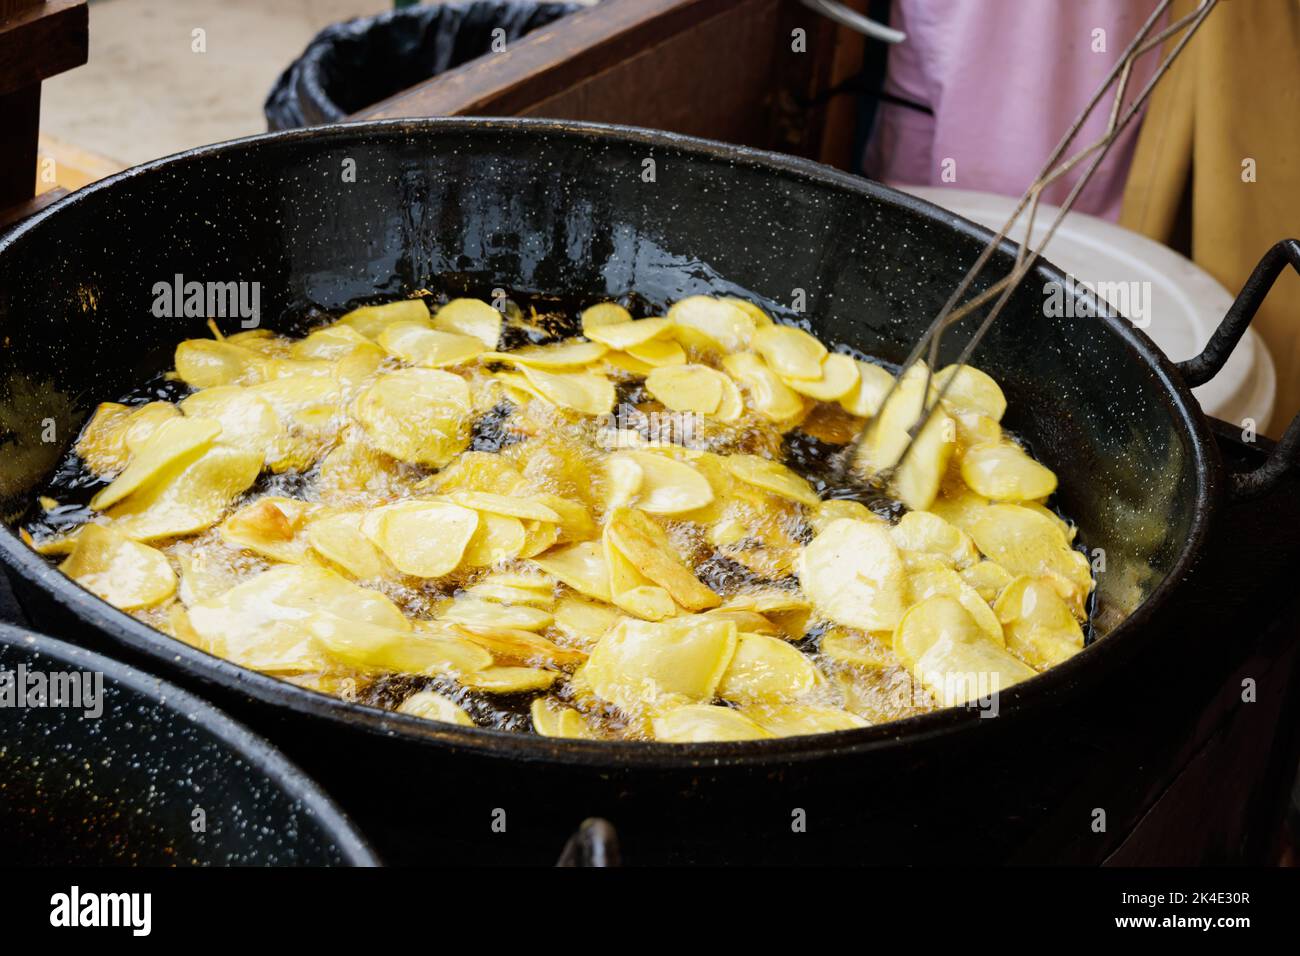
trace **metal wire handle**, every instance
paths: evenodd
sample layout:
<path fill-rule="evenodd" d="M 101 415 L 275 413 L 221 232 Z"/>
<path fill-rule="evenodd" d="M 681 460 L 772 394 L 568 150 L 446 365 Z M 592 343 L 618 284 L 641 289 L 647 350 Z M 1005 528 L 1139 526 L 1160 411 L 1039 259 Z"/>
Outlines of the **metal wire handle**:
<path fill-rule="evenodd" d="M 1150 36 L 1174 0 L 1161 0 L 1079 116 L 1075 119 L 997 235 L 990 240 L 934 320 L 913 347 L 872 418 L 858 436 L 842 462 L 852 470 L 863 444 L 874 430 L 886 403 L 893 397 L 903 377 L 928 348 L 924 396 L 928 396 L 943 332 L 996 297 L 996 302 L 961 351 L 955 365 L 963 367 L 1026 274 L 1033 268 L 1045 247 L 1112 146 L 1136 116 L 1155 87 L 1219 0 L 1202 0 L 1196 9 Z M 1013 270 L 988 288 L 963 302 L 962 298 L 1014 226 L 1027 206 L 1029 211 L 1024 239 L 1018 246 Z M 1040 242 L 1029 250 L 1042 191 L 1091 157 L 1091 161 L 1072 188 Z M 1158 65 L 1153 75 L 1127 108 L 1123 105 L 1134 63 L 1145 54 L 1185 30 L 1184 34 Z M 1112 85 L 1116 86 L 1106 130 L 1102 136 L 1065 159 L 1061 158 Z M 905 462 L 917 436 L 945 396 L 956 376 L 949 376 L 929 406 L 923 397 L 921 413 L 908 431 L 907 442 L 893 465 L 883 469 L 878 476 L 884 481 Z"/>

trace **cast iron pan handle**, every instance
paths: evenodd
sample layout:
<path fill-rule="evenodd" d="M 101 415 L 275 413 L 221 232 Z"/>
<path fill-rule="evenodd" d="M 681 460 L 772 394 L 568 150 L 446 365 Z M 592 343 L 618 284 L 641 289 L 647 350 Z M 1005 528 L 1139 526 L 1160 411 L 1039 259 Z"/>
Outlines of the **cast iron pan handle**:
<path fill-rule="evenodd" d="M 588 818 L 582 822 L 578 830 L 567 842 L 556 865 L 560 867 L 616 867 L 620 865 L 620 857 L 617 836 L 613 826 L 603 818 Z"/>
<path fill-rule="evenodd" d="M 1201 354 L 1176 365 L 1188 387 L 1195 387 L 1210 381 L 1222 368 L 1287 263 L 1300 273 L 1300 240 L 1288 239 L 1276 243 L 1261 259 Z M 1249 498 L 1268 492 L 1300 457 L 1300 415 L 1296 415 L 1268 459 L 1256 470 L 1231 475 L 1231 494 L 1237 498 Z"/>

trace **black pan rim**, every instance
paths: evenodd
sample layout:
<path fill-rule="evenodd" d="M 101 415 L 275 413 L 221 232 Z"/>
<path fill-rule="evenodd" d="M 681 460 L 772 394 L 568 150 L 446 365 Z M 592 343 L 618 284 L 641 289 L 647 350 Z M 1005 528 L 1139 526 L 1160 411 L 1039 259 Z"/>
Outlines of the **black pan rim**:
<path fill-rule="evenodd" d="M 301 805 L 308 814 L 317 820 L 338 848 L 345 865 L 369 867 L 382 865 L 369 843 L 343 811 L 318 784 L 271 743 L 209 702 L 163 679 L 107 656 L 27 628 L 0 622 L 0 643 L 21 651 L 26 648 L 67 666 L 102 672 L 106 678 L 156 703 L 171 712 L 198 725 L 240 756 Z"/>
<path fill-rule="evenodd" d="M 675 769 L 758 766 L 832 758 L 846 758 L 974 731 L 986 723 L 974 709 L 950 708 L 856 730 L 752 742 L 674 744 L 556 739 L 530 734 L 442 724 L 345 701 L 251 671 L 180 642 L 114 608 L 60 573 L 6 527 L 0 529 L 0 557 L 11 571 L 71 609 L 79 618 L 135 651 L 174 668 L 187 668 L 194 679 L 299 713 L 334 720 L 374 733 L 505 759 L 584 765 L 610 771 L 628 767 Z M 535 118 L 431 117 L 342 123 L 256 135 L 188 150 L 125 170 L 75 192 L 34 215 L 0 238 L 0 255 L 66 208 L 130 179 L 266 143 L 318 140 L 325 143 L 372 135 L 380 138 L 446 132 L 536 134 L 590 141 L 632 142 L 651 147 L 665 147 L 734 164 L 779 171 L 808 181 L 884 199 L 985 243 L 994 233 L 925 200 L 800 157 L 639 127 Z M 1145 601 L 1110 633 L 1069 660 L 1002 693 L 998 723 L 1020 720 L 1063 695 L 1084 689 L 1100 674 L 1104 659 L 1118 661 L 1142 643 L 1144 626 L 1198 558 L 1224 487 L 1222 465 L 1203 413 L 1174 365 L 1144 332 L 1121 318 L 1103 314 L 1095 319 L 1120 340 L 1159 387 L 1172 419 L 1187 438 L 1197 488 L 1189 535 L 1168 574 Z M 1042 259 L 1035 272 L 1050 280 L 1065 281 L 1064 272 Z"/>

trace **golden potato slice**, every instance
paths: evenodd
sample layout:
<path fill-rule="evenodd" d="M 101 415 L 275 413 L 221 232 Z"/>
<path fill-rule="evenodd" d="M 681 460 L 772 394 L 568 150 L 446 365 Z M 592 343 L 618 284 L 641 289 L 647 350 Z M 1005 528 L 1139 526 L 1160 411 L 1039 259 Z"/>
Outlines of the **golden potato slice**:
<path fill-rule="evenodd" d="M 157 481 L 178 462 L 191 462 L 210 446 L 221 431 L 220 423 L 209 418 L 169 418 L 158 426 L 131 457 L 126 467 L 116 479 L 93 496 L 89 504 L 92 509 L 103 511 L 148 485 Z"/>
<path fill-rule="evenodd" d="M 675 334 L 684 345 L 727 353 L 743 349 L 747 346 L 755 328 L 754 320 L 747 311 L 730 302 L 706 296 L 698 295 L 680 300 L 668 309 L 667 317 L 675 326 Z"/>
<path fill-rule="evenodd" d="M 862 728 L 871 724 L 863 718 L 844 709 L 806 704 L 785 702 L 755 704 L 744 707 L 741 712 L 773 736 L 780 737 L 810 735 Z"/>
<path fill-rule="evenodd" d="M 899 623 L 894 636 L 894 650 L 915 678 L 934 695 L 943 706 L 953 706 L 992 695 L 1032 676 L 1035 672 L 992 641 L 957 599 L 945 595 L 935 595 L 912 607 Z"/>
<path fill-rule="evenodd" d="M 956 599 L 967 611 L 992 642 L 1005 647 L 1004 635 L 997 617 L 987 602 L 950 567 L 940 559 L 930 555 L 919 555 L 908 564 L 909 597 L 912 604 L 918 603 L 936 594 L 942 594 Z"/>
<path fill-rule="evenodd" d="M 158 401 L 134 408 L 116 403 L 101 403 L 79 436 L 75 449 L 90 470 L 101 477 L 117 474 L 126 466 L 130 457 L 159 424 L 180 414 L 177 408 L 169 403 Z"/>
<path fill-rule="evenodd" d="M 530 366 L 522 366 L 524 379 L 545 400 L 556 406 L 570 409 L 586 415 L 604 415 L 610 412 L 616 402 L 616 394 L 613 384 L 601 374 L 589 371 L 553 372 Z"/>
<path fill-rule="evenodd" d="M 180 404 L 180 408 L 187 416 L 219 422 L 221 429 L 217 441 L 242 450 L 262 452 L 269 465 L 273 456 L 272 451 L 284 436 L 284 427 L 271 404 L 254 392 L 243 387 L 230 385 L 207 388 L 187 396 Z"/>
<path fill-rule="evenodd" d="M 530 713 L 534 729 L 537 734 L 547 737 L 574 739 L 593 739 L 597 737 L 581 714 L 575 709 L 561 706 L 554 701 L 544 697 L 538 697 L 531 702 Z"/>
<path fill-rule="evenodd" d="M 823 358 L 821 366 L 821 376 L 816 379 L 787 378 L 786 382 L 791 389 L 818 401 L 829 402 L 836 402 L 852 394 L 859 384 L 859 375 L 858 364 L 852 357 L 832 352 Z"/>
<path fill-rule="evenodd" d="M 345 314 L 338 320 L 338 324 L 351 329 L 368 339 L 374 340 L 390 325 L 400 323 L 416 323 L 428 325 L 430 320 L 428 307 L 423 299 L 417 298 L 373 306 L 367 306 L 355 309 Z"/>
<path fill-rule="evenodd" d="M 956 430 L 952 420 L 940 409 L 934 410 L 908 449 L 910 431 L 925 407 L 927 392 L 925 388 L 925 368 L 920 363 L 908 371 L 875 420 L 866 426 L 868 430 L 854 463 L 858 470 L 869 475 L 896 468 L 892 479 L 894 494 L 913 510 L 928 510 L 935 498 L 955 444 Z M 906 451 L 906 459 L 898 464 Z"/>
<path fill-rule="evenodd" d="M 491 601 L 462 596 L 456 598 L 440 615 L 438 619 L 456 624 L 485 627 L 497 627 L 518 630 L 539 631 L 550 625 L 554 619 L 551 613 L 526 605 L 507 605 Z"/>
<path fill-rule="evenodd" d="M 177 377 L 195 389 L 231 384 L 249 384 L 261 380 L 264 358 L 252 350 L 224 342 L 204 339 L 192 339 L 181 342 L 176 348 L 174 361 Z"/>
<path fill-rule="evenodd" d="M 856 362 L 859 379 L 853 390 L 839 399 L 841 407 L 855 416 L 869 418 L 877 414 L 893 384 L 894 376 L 889 370 L 874 364 L 860 360 Z"/>
<path fill-rule="evenodd" d="M 1084 635 L 1071 610 L 1049 584 L 1028 576 L 1019 576 L 1005 587 L 994 608 L 1004 628 L 1008 651 L 1039 672 L 1066 660 L 1084 648 Z"/>
<path fill-rule="evenodd" d="M 1003 439 L 1003 430 L 997 421 L 985 415 L 967 411 L 956 410 L 951 415 L 956 426 L 957 441 L 962 455 L 973 446 L 988 443 L 1000 443 Z"/>
<path fill-rule="evenodd" d="M 466 712 L 449 698 L 430 691 L 420 691 L 411 695 L 397 708 L 398 712 L 423 719 L 464 726 L 475 726 L 474 722 Z"/>
<path fill-rule="evenodd" d="M 778 702 L 797 697 L 810 691 L 817 681 L 817 671 L 811 660 L 784 640 L 756 633 L 740 633 L 734 655 L 717 689 L 718 696 L 728 701 L 763 701 Z"/>
<path fill-rule="evenodd" d="M 155 606 L 173 595 L 178 581 L 165 555 L 155 549 L 131 540 L 108 527 L 94 523 L 85 525 L 77 536 L 72 552 L 59 566 L 59 570 L 102 599 L 122 610 L 134 610 Z"/>
<path fill-rule="evenodd" d="M 212 446 L 196 459 L 176 461 L 145 486 L 107 512 L 115 529 L 126 536 L 139 541 L 150 541 L 196 533 L 217 523 L 233 500 L 253 484 L 261 470 L 263 458 L 259 454 L 221 446 Z"/>
<path fill-rule="evenodd" d="M 877 515 L 860 502 L 842 499 L 829 499 L 820 502 L 814 507 L 809 519 L 814 531 L 819 533 L 831 522 L 840 518 L 850 518 L 856 520 L 885 524 L 884 519 Z"/>
<path fill-rule="evenodd" d="M 776 373 L 772 371 L 757 353 L 745 351 L 726 355 L 722 361 L 723 368 L 744 386 L 749 395 L 751 405 L 756 412 L 774 422 L 785 423 L 795 420 L 804 412 L 804 401 Z"/>
<path fill-rule="evenodd" d="M 870 631 L 892 630 L 903 614 L 907 590 L 907 580 L 902 560 L 885 524 L 844 518 L 832 521 L 802 550 L 798 562 L 798 574 L 803 590 L 819 613 L 838 624 Z"/>
<path fill-rule="evenodd" d="M 509 497 L 524 481 L 524 474 L 501 454 L 477 451 L 464 451 L 445 468 L 417 485 L 418 490 L 428 489 L 444 494 L 460 491 L 480 492 Z"/>
<path fill-rule="evenodd" d="M 644 343 L 628 346 L 623 358 L 630 359 L 643 369 L 639 373 L 647 376 L 653 369 L 669 366 L 680 366 L 687 362 L 687 353 L 677 341 L 668 339 L 653 339 Z M 636 374 L 633 368 L 628 369 Z"/>
<path fill-rule="evenodd" d="M 990 418 L 999 423 L 1005 412 L 1007 404 L 1001 389 L 991 376 L 969 365 L 960 366 L 949 365 L 934 375 L 934 387 L 940 391 L 947 387 L 943 402 L 952 408 L 972 411 Z"/>
<path fill-rule="evenodd" d="M 714 369 L 696 363 L 654 369 L 645 379 L 646 390 L 667 408 L 677 411 L 711 414 L 717 411 L 722 399 L 725 376 Z"/>
<path fill-rule="evenodd" d="M 559 523 L 561 519 L 559 514 L 535 496 L 497 494 L 491 491 L 450 491 L 446 496 L 451 502 L 482 512 L 486 512 L 523 519 Z"/>
<path fill-rule="evenodd" d="M 773 319 L 760 307 L 746 300 L 733 297 L 721 297 L 720 301 L 734 306 L 745 312 L 753 321 L 756 328 L 773 325 Z"/>
<path fill-rule="evenodd" d="M 246 549 L 273 560 L 288 563 L 299 563 L 307 559 L 307 543 L 297 538 L 297 532 L 312 506 L 304 502 L 279 496 L 266 496 L 238 510 L 221 523 L 217 530 L 224 541 L 236 547 Z"/>
<path fill-rule="evenodd" d="M 532 563 L 576 591 L 604 602 L 611 602 L 610 572 L 601 543 L 586 541 L 555 549 L 531 559 Z"/>
<path fill-rule="evenodd" d="M 978 444 L 967 449 L 961 461 L 961 475 L 966 484 L 978 494 L 1000 501 L 1018 501 L 1044 498 L 1056 491 L 1057 479 L 1052 471 L 1030 457 L 1016 444 L 1005 442 Z"/>
<path fill-rule="evenodd" d="M 718 606 L 722 599 L 699 580 L 673 550 L 664 531 L 641 512 L 628 508 L 616 509 L 608 517 L 604 533 L 610 537 L 613 544 L 639 571 L 646 578 L 665 589 L 675 602 L 690 611 L 699 611 Z"/>
<path fill-rule="evenodd" d="M 1058 524 L 1044 515 L 1030 509 L 1010 504 L 996 504 L 982 509 L 970 527 L 970 533 L 980 551 L 1015 576 L 1049 577 L 1060 595 L 1079 613 L 1092 586 L 1091 569 L 1085 556 L 1071 549 Z"/>
<path fill-rule="evenodd" d="M 216 555 L 210 549 L 181 546 L 174 553 L 180 576 L 176 594 L 187 608 L 198 601 L 215 597 L 239 583 L 239 574 L 225 557 Z"/>
<path fill-rule="evenodd" d="M 291 346 L 289 352 L 291 358 L 297 360 L 317 360 L 338 361 L 357 352 L 372 354 L 382 358 L 383 350 L 378 348 L 372 340 L 350 326 L 336 324 L 314 331 Z M 428 327 L 426 319 L 423 327 Z"/>
<path fill-rule="evenodd" d="M 538 369 L 551 370 L 571 370 L 597 361 L 609 351 L 607 346 L 598 341 L 583 342 L 576 340 L 567 340 L 555 344 L 523 347 L 510 352 L 494 352 L 484 357 L 490 359 Z"/>
<path fill-rule="evenodd" d="M 401 611 L 380 593 L 355 586 L 336 573 L 320 568 L 298 565 L 278 565 L 213 598 L 197 602 L 188 609 L 190 624 L 211 653 L 252 669 L 277 673 L 306 673 L 327 670 L 332 660 L 324 645 L 312 633 L 308 624 L 318 616 L 356 625 L 359 630 L 368 626 L 387 635 L 411 630 Z"/>
<path fill-rule="evenodd" d="M 571 642 L 588 651 L 624 616 L 619 611 L 607 604 L 572 595 L 566 595 L 556 603 L 554 613 L 554 626 Z"/>
<path fill-rule="evenodd" d="M 486 348 L 480 339 L 473 336 L 430 328 L 424 323 L 398 322 L 386 326 L 377 337 L 377 342 L 387 353 L 411 365 L 430 368 L 437 368 L 463 364 L 486 352 Z"/>
<path fill-rule="evenodd" d="M 792 326 L 774 325 L 757 329 L 752 338 L 752 346 L 763 358 L 771 369 L 793 388 L 792 380 L 814 381 L 823 378 L 823 361 L 828 353 L 824 345 L 808 332 Z"/>
<path fill-rule="evenodd" d="M 354 413 L 372 443 L 383 452 L 399 460 L 436 467 L 443 466 L 465 448 L 469 440 L 470 393 L 466 381 L 455 374 L 439 370 L 408 368 L 384 374 L 358 397 L 354 406 Z"/>
<path fill-rule="evenodd" d="M 612 603 L 635 617 L 656 621 L 678 614 L 678 606 L 668 591 L 643 574 L 641 569 L 618 548 L 607 528 L 602 539 L 602 548 L 606 564 L 609 569 L 609 586 Z"/>
<path fill-rule="evenodd" d="M 580 317 L 582 333 L 591 339 L 590 331 L 614 325 L 623 325 L 632 323 L 633 319 L 630 313 L 625 307 L 613 302 L 604 302 L 589 307 L 582 312 Z"/>
<path fill-rule="evenodd" d="M 990 504 L 989 500 L 968 490 L 962 490 L 955 493 L 946 493 L 936 498 L 928 510 L 966 533 L 970 534 L 976 520 Z"/>
<path fill-rule="evenodd" d="M 961 578 L 979 593 L 982 599 L 992 604 L 1001 592 L 1013 579 L 1011 574 L 995 562 L 987 560 L 982 560 L 960 571 Z"/>
<path fill-rule="evenodd" d="M 611 349 L 622 351 L 649 343 L 653 340 L 662 340 L 672 332 L 673 325 L 667 318 L 651 318 L 635 321 L 628 317 L 627 321 L 609 323 L 588 327 L 584 312 L 583 334 L 589 339 L 602 344 Z"/>
<path fill-rule="evenodd" d="M 682 743 L 756 740 L 772 737 L 770 733 L 736 709 L 715 705 L 700 704 L 677 707 L 653 718 L 652 725 L 655 738 L 659 742 Z"/>
<path fill-rule="evenodd" d="M 596 696 L 632 714 L 638 714 L 647 704 L 696 703 L 711 701 L 735 651 L 738 640 L 735 623 L 698 616 L 688 616 L 657 622 L 623 619 L 595 646 L 581 672 L 583 681 Z"/>
<path fill-rule="evenodd" d="M 979 554 L 972 539 L 963 531 L 932 512 L 914 511 L 906 513 L 891 529 L 891 537 L 900 551 L 937 555 L 960 570 L 979 561 Z"/>
<path fill-rule="evenodd" d="M 748 454 L 727 455 L 723 460 L 724 467 L 737 479 L 780 496 L 811 507 L 820 505 L 820 499 L 806 480 L 779 462 Z"/>
<path fill-rule="evenodd" d="M 366 669 L 427 676 L 438 675 L 451 675 L 460 678 L 492 666 L 492 655 L 486 650 L 450 628 L 444 630 L 430 628 L 428 622 L 421 622 L 422 626 L 411 633 L 403 634 L 399 640 L 385 646 L 370 658 L 354 661 L 354 665 Z M 350 624 L 342 627 L 342 636 L 350 635 Z M 334 648 L 335 657 L 340 656 Z"/>
<path fill-rule="evenodd" d="M 641 479 L 635 497 L 635 505 L 646 513 L 668 515 L 681 514 L 707 505 L 715 499 L 709 480 L 691 465 L 666 455 L 652 452 L 626 451 L 613 455 L 611 461 L 631 461 L 640 467 Z"/>
<path fill-rule="evenodd" d="M 542 493 L 531 496 L 534 500 L 552 510 L 559 516 L 557 537 L 553 544 L 563 544 L 592 539 L 598 534 L 598 528 L 589 510 L 583 502 L 548 493 Z"/>
<path fill-rule="evenodd" d="M 836 664 L 871 672 L 885 670 L 898 664 L 897 658 L 892 652 L 892 635 L 886 633 L 883 644 L 877 637 L 841 628 L 831 628 L 821 637 L 820 652 Z"/>
<path fill-rule="evenodd" d="M 452 300 L 437 310 L 433 318 L 433 324 L 436 329 L 476 337 L 490 350 L 495 350 L 499 342 L 503 322 L 501 313 L 490 305 L 478 299 L 461 298 Z"/>
<path fill-rule="evenodd" d="M 576 665 L 586 661 L 589 655 L 580 649 L 561 646 L 543 637 L 528 631 L 492 625 L 456 625 L 457 631 L 462 634 L 470 641 L 489 651 L 497 659 L 517 662 L 523 664 L 545 664 L 560 667 Z"/>
<path fill-rule="evenodd" d="M 528 543 L 528 534 L 523 522 L 519 518 L 480 510 L 478 525 L 463 553 L 461 564 L 468 568 L 487 567 L 520 556 Z"/>
<path fill-rule="evenodd" d="M 448 574 L 459 566 L 469 544 L 479 527 L 480 517 L 476 511 L 446 502 L 409 500 L 385 507 L 363 521 L 362 530 L 400 572 L 423 578 L 437 578 Z"/>
<path fill-rule="evenodd" d="M 557 671 L 537 668 L 506 666 L 492 666 L 479 671 L 467 673 L 458 679 L 460 684 L 485 693 L 502 694 L 524 693 L 540 691 L 550 688 L 561 675 Z"/>
<path fill-rule="evenodd" d="M 324 558 L 338 566 L 357 579 L 366 580 L 391 576 L 396 571 L 382 553 L 362 531 L 363 514 L 359 512 L 347 512 L 315 518 L 306 525 L 305 536 L 310 547 Z"/>

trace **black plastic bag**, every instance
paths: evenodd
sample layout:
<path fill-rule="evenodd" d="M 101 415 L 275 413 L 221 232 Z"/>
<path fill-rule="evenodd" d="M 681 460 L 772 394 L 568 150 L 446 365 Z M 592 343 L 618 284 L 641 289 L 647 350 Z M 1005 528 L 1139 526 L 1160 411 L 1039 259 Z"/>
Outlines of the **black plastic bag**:
<path fill-rule="evenodd" d="M 263 108 L 270 130 L 279 130 L 334 122 L 433 76 L 490 52 L 496 28 L 502 29 L 507 43 L 582 7 L 577 3 L 533 2 L 522 0 L 482 0 L 475 2 L 432 5 L 406 8 L 332 25 L 318 33 L 301 56 L 279 76 Z"/>

